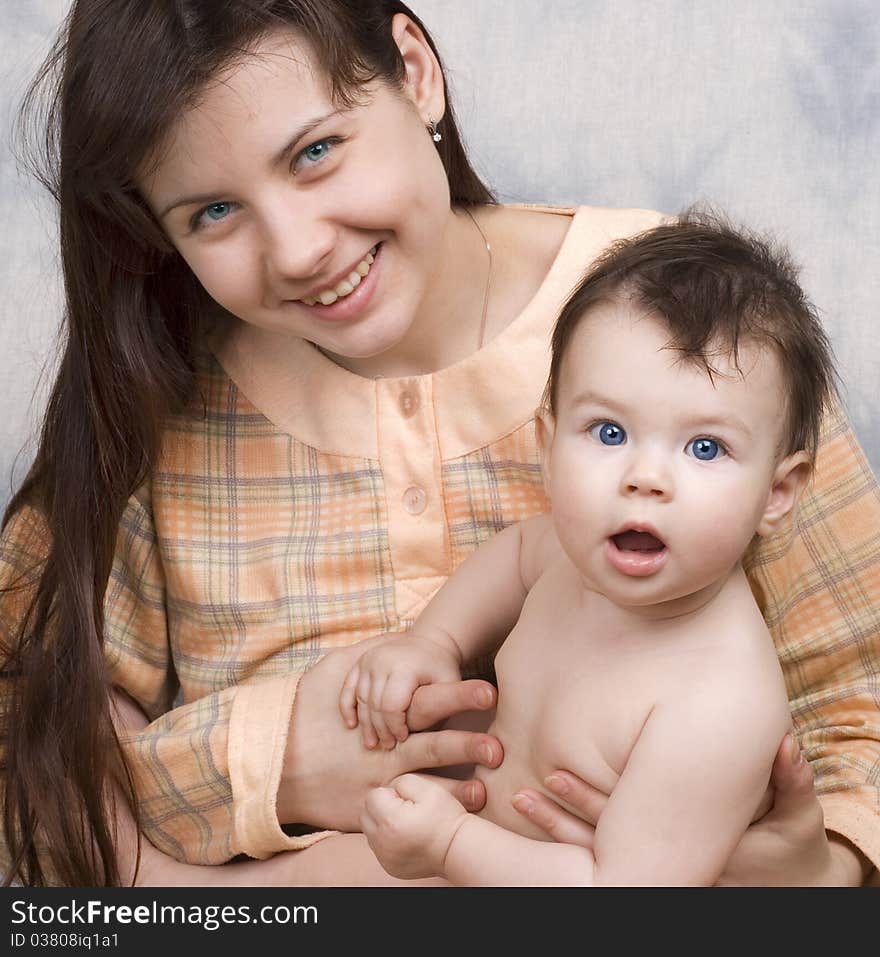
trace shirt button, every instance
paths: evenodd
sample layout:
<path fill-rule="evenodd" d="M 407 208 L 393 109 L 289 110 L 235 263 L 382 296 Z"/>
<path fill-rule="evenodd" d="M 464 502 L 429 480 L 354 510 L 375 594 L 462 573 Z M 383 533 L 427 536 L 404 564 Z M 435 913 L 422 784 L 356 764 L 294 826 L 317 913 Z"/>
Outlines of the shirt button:
<path fill-rule="evenodd" d="M 412 515 L 418 515 L 422 513 L 426 507 L 427 499 L 425 491 L 421 488 L 417 486 L 411 486 L 404 492 L 402 500 L 405 510 Z"/>
<path fill-rule="evenodd" d="M 419 405 L 419 400 L 418 395 L 408 391 L 404 391 L 400 396 L 399 400 L 399 404 L 402 415 L 407 419 L 416 413 Z"/>

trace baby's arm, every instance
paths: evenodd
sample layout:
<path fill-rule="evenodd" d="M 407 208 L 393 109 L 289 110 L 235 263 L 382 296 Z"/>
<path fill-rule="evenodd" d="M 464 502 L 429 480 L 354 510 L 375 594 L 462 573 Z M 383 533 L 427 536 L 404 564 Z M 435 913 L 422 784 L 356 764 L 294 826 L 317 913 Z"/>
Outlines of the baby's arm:
<path fill-rule="evenodd" d="M 711 675 L 695 676 L 687 688 L 680 684 L 653 706 L 596 826 L 594 845 L 596 885 L 713 885 L 746 829 L 766 789 L 778 742 L 790 727 L 790 717 L 778 677 L 769 669 L 739 669 L 716 662 Z"/>
<path fill-rule="evenodd" d="M 451 883 L 459 885 L 517 886 L 588 885 L 592 883 L 593 855 L 583 847 L 532 840 L 469 813 L 450 794 L 428 775 L 408 774 L 394 780 L 390 786 L 376 789 L 368 793 L 361 819 L 361 828 L 378 860 L 390 875 L 403 879 L 445 876 Z"/>
<path fill-rule="evenodd" d="M 530 840 L 469 813 L 430 779 L 409 774 L 368 795 L 361 826 L 380 862 L 395 877 L 441 876 L 457 885 L 617 885 L 711 885 L 718 877 L 763 796 L 778 741 L 790 723 L 786 703 L 775 675 L 738 672 L 733 665 L 692 684 L 693 694 L 682 694 L 680 685 L 651 710 L 598 823 L 592 848 Z"/>
<path fill-rule="evenodd" d="M 540 573 L 548 550 L 547 537 L 555 540 L 549 516 L 543 515 L 505 529 L 480 546 L 454 573 L 432 599 L 407 634 L 365 652 L 347 676 L 340 695 L 340 711 L 349 728 L 361 724 L 365 745 L 373 747 L 378 743 L 390 748 L 407 737 L 406 712 L 415 689 L 421 684 L 459 680 L 461 664 L 497 648 L 516 623 L 528 590 Z"/>

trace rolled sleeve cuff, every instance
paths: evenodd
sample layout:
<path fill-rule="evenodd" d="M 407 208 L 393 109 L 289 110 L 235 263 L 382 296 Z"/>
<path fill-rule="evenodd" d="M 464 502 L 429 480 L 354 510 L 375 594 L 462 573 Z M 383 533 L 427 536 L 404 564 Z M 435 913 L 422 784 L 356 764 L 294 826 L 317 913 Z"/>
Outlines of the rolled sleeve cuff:
<path fill-rule="evenodd" d="M 320 831 L 301 836 L 287 836 L 279 824 L 276 804 L 293 705 L 300 675 L 293 674 L 241 687 L 235 697 L 229 727 L 229 767 L 234 806 L 234 851 L 258 859 L 265 859 L 280 851 L 304 849 L 336 831 Z"/>
<path fill-rule="evenodd" d="M 880 814 L 877 807 L 877 790 L 872 787 L 862 787 L 852 790 L 819 796 L 823 808 L 826 830 L 836 833 L 847 839 L 871 861 L 875 869 L 880 870 Z"/>

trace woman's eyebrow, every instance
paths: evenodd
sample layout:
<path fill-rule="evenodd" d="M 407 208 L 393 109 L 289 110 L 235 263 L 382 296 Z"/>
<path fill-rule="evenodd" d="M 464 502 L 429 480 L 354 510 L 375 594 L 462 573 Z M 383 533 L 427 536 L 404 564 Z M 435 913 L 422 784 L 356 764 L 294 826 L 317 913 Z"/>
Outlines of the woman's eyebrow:
<path fill-rule="evenodd" d="M 341 107 L 312 119 L 298 127 L 287 141 L 284 146 L 273 155 L 268 164 L 270 169 L 274 169 L 287 162 L 288 158 L 299 142 L 316 128 L 328 120 L 347 111 Z M 169 213 L 178 208 L 193 205 L 204 205 L 216 199 L 218 195 L 216 191 L 212 193 L 204 193 L 177 197 L 165 206 L 159 215 L 160 220 L 165 218 Z"/>
<path fill-rule="evenodd" d="M 285 162 L 300 140 L 306 136 L 326 121 L 348 111 L 342 108 L 338 108 L 309 121 L 297 129 L 287 142 L 273 157 L 270 162 L 270 168 L 275 168 Z"/>

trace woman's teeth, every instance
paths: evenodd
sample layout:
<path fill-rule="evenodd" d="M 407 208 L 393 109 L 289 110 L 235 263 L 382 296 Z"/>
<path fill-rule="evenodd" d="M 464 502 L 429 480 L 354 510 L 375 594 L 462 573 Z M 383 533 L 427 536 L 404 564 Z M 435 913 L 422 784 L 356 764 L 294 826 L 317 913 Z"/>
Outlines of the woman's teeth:
<path fill-rule="evenodd" d="M 315 297 L 303 298 L 302 302 L 307 305 L 312 306 L 320 302 L 323 305 L 328 306 L 336 301 L 349 295 L 368 274 L 374 260 L 375 246 L 345 279 L 340 281 L 335 287 L 324 290 Z"/>

